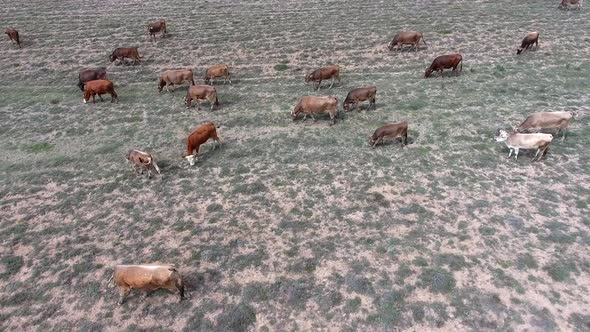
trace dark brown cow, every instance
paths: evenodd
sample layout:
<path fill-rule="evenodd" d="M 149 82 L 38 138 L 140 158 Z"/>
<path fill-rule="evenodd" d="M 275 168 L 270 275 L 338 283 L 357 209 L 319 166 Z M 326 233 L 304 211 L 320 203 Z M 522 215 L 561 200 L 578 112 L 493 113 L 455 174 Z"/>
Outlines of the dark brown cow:
<path fill-rule="evenodd" d="M 336 78 L 340 83 L 339 70 L 340 72 L 339 66 L 335 65 L 332 65 L 324 67 L 315 70 L 307 75 L 306 74 L 305 81 L 307 83 L 311 81 L 317 82 L 317 89 L 319 91 L 322 80 L 332 79 L 330 87 L 331 89 L 333 85 Z"/>
<path fill-rule="evenodd" d="M 538 47 L 538 44 L 539 32 L 529 32 L 526 37 L 522 40 L 521 47 L 517 50 L 517 54 L 521 54 L 524 51 L 529 49 L 534 43 L 535 45 L 535 51 Z"/>
<path fill-rule="evenodd" d="M 448 55 L 444 55 L 436 57 L 428 69 L 426 69 L 424 78 L 427 78 L 431 76 L 432 72 L 438 71 L 441 73 L 441 77 L 443 77 L 442 73 L 444 69 L 452 68 L 453 72 L 458 73 L 457 68 L 461 64 L 460 71 L 462 71 L 462 56 L 459 54 L 452 54 Z"/>
<path fill-rule="evenodd" d="M 335 120 L 338 112 L 337 107 L 338 101 L 336 97 L 328 96 L 321 97 L 311 96 L 306 96 L 301 98 L 299 102 L 293 110 L 291 114 L 292 119 L 294 122 L 299 113 L 304 113 L 304 122 L 309 114 L 313 120 L 316 121 L 315 117 L 312 115 L 315 113 L 328 113 L 332 121 L 330 125 L 335 124 Z"/>
<path fill-rule="evenodd" d="M 408 127 L 408 121 L 403 121 L 403 122 L 386 125 L 378 128 L 370 138 L 370 143 L 372 144 L 372 148 L 375 148 L 377 144 L 381 143 L 386 138 L 393 138 L 402 137 L 402 146 L 407 145 Z"/>
<path fill-rule="evenodd" d="M 211 106 L 210 110 L 213 110 L 213 106 L 218 107 L 219 105 L 216 89 L 214 87 L 207 85 L 193 85 L 189 87 L 185 100 L 184 98 L 187 108 L 191 108 L 191 101 L 195 100 L 197 104 L 197 109 L 200 110 L 200 100 L 207 100 L 210 102 Z"/>
<path fill-rule="evenodd" d="M 183 69 L 179 70 L 172 70 L 166 71 L 160 74 L 158 90 L 160 93 L 165 85 L 167 91 L 169 91 L 169 86 L 172 86 L 174 92 L 174 85 L 180 85 L 186 81 L 191 85 L 195 85 L 193 77 L 193 73 L 192 69 Z"/>
<path fill-rule="evenodd" d="M 343 103 L 343 108 L 345 111 L 349 111 L 353 109 L 362 101 L 369 101 L 369 105 L 367 111 L 373 106 L 376 110 L 376 93 L 377 91 L 376 86 L 368 86 L 354 89 L 349 92 Z M 358 110 L 360 113 L 360 108 Z"/>
<path fill-rule="evenodd" d="M 183 158 L 187 160 L 190 166 L 194 165 L 196 160 L 195 159 L 198 155 L 200 146 L 209 140 L 210 138 L 216 141 L 216 145 L 214 149 L 222 143 L 217 135 L 216 128 L 218 128 L 215 124 L 211 123 L 207 123 L 202 125 L 195 130 L 188 136 L 187 141 L 187 154 Z"/>
<path fill-rule="evenodd" d="M 393 39 L 390 43 L 388 47 L 390 51 L 394 49 L 398 45 L 400 51 L 404 45 L 414 45 L 416 52 L 418 51 L 418 45 L 420 40 L 422 40 L 426 46 L 426 43 L 421 32 L 411 31 L 402 31 L 395 35 Z"/>
<path fill-rule="evenodd" d="M 86 88 L 83 94 L 84 102 L 86 104 L 89 100 L 91 96 L 94 104 L 95 102 L 96 104 L 95 97 L 98 93 L 100 101 L 104 101 L 101 95 L 107 93 L 111 95 L 111 102 L 115 102 L 118 103 L 118 96 L 115 91 L 113 82 L 109 80 L 94 80 L 86 82 Z"/>
<path fill-rule="evenodd" d="M 222 65 L 218 65 L 210 67 L 206 70 L 206 73 L 204 79 L 205 84 L 211 84 L 212 82 L 212 78 L 223 77 L 224 79 L 223 84 L 225 84 L 227 79 L 231 85 L 230 66 L 228 65 L 224 64 Z"/>
<path fill-rule="evenodd" d="M 122 62 L 127 58 L 132 59 L 134 64 L 138 62 L 141 62 L 141 57 L 138 52 L 138 48 L 136 47 L 134 48 L 116 48 L 112 53 L 110 56 L 110 61 L 112 62 L 118 59 L 118 60 Z"/>
<path fill-rule="evenodd" d="M 106 79 L 107 77 L 106 68 L 104 67 L 101 67 L 97 68 L 92 68 L 84 69 L 79 72 L 79 81 L 78 85 L 81 91 L 84 91 L 85 87 L 85 83 L 89 81 L 101 79 Z"/>
<path fill-rule="evenodd" d="M 562 0 L 559 6 L 558 7 L 562 9 L 571 9 L 569 8 L 574 7 L 577 9 L 581 9 L 583 6 L 583 0 Z"/>
<path fill-rule="evenodd" d="M 12 28 L 8 28 L 4 30 L 5 34 L 7 34 L 10 40 L 16 43 L 19 48 L 21 48 L 19 34 L 17 30 Z"/>
<path fill-rule="evenodd" d="M 167 35 L 166 24 L 165 20 L 159 20 L 159 21 L 151 23 L 147 25 L 147 29 L 150 36 L 150 40 L 155 40 L 156 38 L 156 33 L 161 32 L 162 32 L 162 38 L 166 36 Z"/>

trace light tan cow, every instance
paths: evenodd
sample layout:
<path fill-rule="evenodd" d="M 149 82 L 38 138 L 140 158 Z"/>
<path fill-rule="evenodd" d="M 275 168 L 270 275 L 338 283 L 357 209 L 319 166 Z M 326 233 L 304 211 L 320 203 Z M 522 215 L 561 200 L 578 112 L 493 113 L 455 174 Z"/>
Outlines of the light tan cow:
<path fill-rule="evenodd" d="M 574 115 L 570 112 L 561 111 L 563 112 L 539 112 L 529 115 L 525 121 L 516 128 L 516 131 L 523 133 L 534 131 L 557 129 L 558 130 L 556 136 L 562 133 L 562 142 L 565 141 L 568 127 L 573 116 Z"/>
<path fill-rule="evenodd" d="M 189 87 L 185 100 L 184 98 L 187 108 L 191 108 L 191 102 L 194 100 L 197 104 L 197 109 L 200 110 L 200 102 L 203 100 L 208 100 L 211 106 L 209 110 L 213 110 L 214 106 L 217 107 L 219 106 L 216 89 L 214 87 L 207 85 L 193 85 Z"/>
<path fill-rule="evenodd" d="M 127 159 L 132 166 L 136 174 L 143 174 L 145 169 L 148 174 L 148 178 L 151 178 L 152 174 L 152 170 L 159 175 L 161 174 L 158 166 L 155 161 L 153 156 L 150 154 L 142 151 L 136 150 L 129 150 L 126 156 Z"/>
<path fill-rule="evenodd" d="M 305 114 L 303 120 L 306 120 L 308 114 L 315 122 L 316 120 L 313 114 L 324 113 L 328 113 L 332 121 L 330 125 L 335 124 L 335 119 L 337 116 L 337 107 L 338 101 L 336 97 L 328 96 L 321 97 L 311 96 L 306 96 L 301 98 L 299 102 L 293 110 L 291 114 L 292 119 L 294 122 L 300 112 Z"/>
<path fill-rule="evenodd" d="M 139 289 L 144 290 L 147 297 L 149 293 L 162 288 L 180 294 L 180 301 L 185 297 L 185 288 L 180 274 L 174 265 L 168 264 L 157 265 L 153 264 L 146 265 L 117 265 L 114 270 L 113 277 L 115 284 L 118 285 L 120 292 L 120 298 L 118 304 L 121 305 L 132 289 Z"/>
<path fill-rule="evenodd" d="M 223 84 L 225 84 L 228 79 L 230 84 L 232 83 L 231 81 L 230 66 L 226 64 L 221 64 L 223 65 L 218 65 L 210 67 L 207 70 L 204 79 L 205 84 L 212 84 L 212 80 L 213 78 L 222 77 L 224 78 Z"/>
<path fill-rule="evenodd" d="M 404 45 L 413 45 L 417 53 L 418 49 L 418 45 L 421 39 L 426 46 L 426 44 L 422 32 L 410 31 L 402 31 L 395 35 L 388 47 L 391 52 L 397 45 L 400 51 Z"/>
<path fill-rule="evenodd" d="M 161 75 L 160 73 L 158 91 L 161 92 L 164 87 L 166 87 L 166 91 L 170 91 L 168 86 L 172 86 L 174 92 L 174 85 L 179 85 L 187 81 L 191 85 L 195 85 L 193 77 L 193 73 L 192 69 L 181 69 L 179 70 L 172 70 L 164 71 Z"/>
<path fill-rule="evenodd" d="M 509 133 L 501 129 L 498 136 L 494 139 L 499 142 L 505 142 L 506 145 L 510 150 L 508 158 L 510 158 L 514 150 L 515 154 L 515 160 L 517 160 L 518 154 L 520 149 L 538 149 L 532 160 L 533 161 L 538 157 L 537 161 L 541 160 L 547 153 L 549 146 L 553 139 L 553 135 L 540 133 L 529 134 L 515 133 Z"/>

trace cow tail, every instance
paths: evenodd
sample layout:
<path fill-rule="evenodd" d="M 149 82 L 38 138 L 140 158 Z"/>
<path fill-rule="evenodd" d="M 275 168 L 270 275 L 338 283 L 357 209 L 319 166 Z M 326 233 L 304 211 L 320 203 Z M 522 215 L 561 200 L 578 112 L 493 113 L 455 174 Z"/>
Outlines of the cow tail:
<path fill-rule="evenodd" d="M 461 58 L 460 64 L 461 68 L 460 66 L 460 70 L 462 73 L 462 69 L 463 59 Z"/>

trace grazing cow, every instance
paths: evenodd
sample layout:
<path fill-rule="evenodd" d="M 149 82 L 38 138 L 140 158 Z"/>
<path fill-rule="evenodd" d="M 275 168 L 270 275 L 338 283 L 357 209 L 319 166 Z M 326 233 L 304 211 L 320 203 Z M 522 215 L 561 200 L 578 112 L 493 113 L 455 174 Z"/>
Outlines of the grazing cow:
<path fill-rule="evenodd" d="M 216 125 L 212 123 L 208 123 L 200 126 L 189 135 L 187 139 L 187 154 L 183 158 L 187 160 L 190 166 L 194 166 L 197 157 L 199 153 L 199 149 L 201 145 L 208 141 L 210 138 L 216 141 L 216 145 L 214 149 L 221 143 L 216 131 Z"/>
<path fill-rule="evenodd" d="M 293 110 L 291 114 L 292 119 L 294 122 L 300 112 L 304 113 L 304 122 L 309 114 L 313 120 L 316 121 L 315 117 L 312 115 L 315 113 L 328 113 L 332 121 L 330 125 L 335 124 L 335 120 L 338 112 L 337 107 L 338 101 L 336 97 L 328 96 L 321 97 L 311 96 L 306 96 L 301 98 L 299 102 Z"/>
<path fill-rule="evenodd" d="M 416 52 L 418 51 L 418 44 L 421 39 L 426 46 L 426 43 L 421 32 L 411 31 L 402 31 L 395 35 L 393 39 L 390 43 L 388 47 L 391 52 L 397 45 L 400 51 L 404 45 L 414 45 Z"/>
<path fill-rule="evenodd" d="M 379 128 L 375 130 L 374 134 L 370 138 L 370 144 L 372 144 L 372 148 L 375 148 L 377 144 L 381 143 L 386 138 L 393 138 L 402 137 L 402 143 L 401 147 L 403 148 L 404 145 L 407 145 L 408 127 L 408 121 L 403 121 L 403 122 L 386 125 Z"/>
<path fill-rule="evenodd" d="M 152 170 L 159 175 L 161 174 L 158 166 L 155 161 L 153 156 L 150 154 L 142 151 L 136 150 L 129 150 L 126 156 L 126 158 L 132 166 L 136 174 L 143 174 L 145 169 L 148 174 L 148 178 L 151 178 L 152 174 Z"/>
<path fill-rule="evenodd" d="M 574 7 L 577 9 L 581 9 L 583 6 L 583 0 L 562 0 L 559 6 L 558 7 L 562 9 L 571 9 L 569 8 Z"/>
<path fill-rule="evenodd" d="M 106 67 L 100 67 L 98 68 L 92 68 L 81 70 L 79 73 L 79 81 L 78 85 L 81 91 L 84 91 L 85 87 L 85 83 L 89 81 L 103 79 L 107 79 L 106 71 Z"/>
<path fill-rule="evenodd" d="M 157 265 L 148 264 L 150 265 L 119 265 L 115 266 L 113 276 L 115 284 L 119 287 L 120 295 L 118 305 L 122 305 L 125 299 L 132 289 L 140 289 L 145 291 L 146 298 L 152 292 L 158 289 L 166 289 L 175 293 L 179 293 L 181 300 L 185 298 L 185 287 L 182 281 L 181 275 L 175 266 L 170 264 Z"/>
<path fill-rule="evenodd" d="M 495 138 L 497 142 L 505 142 L 506 145 L 510 150 L 508 158 L 510 158 L 514 149 L 515 155 L 515 160 L 517 160 L 519 149 L 538 149 L 532 160 L 533 162 L 539 155 L 538 161 L 547 154 L 548 148 L 553 139 L 553 135 L 541 133 L 526 134 L 518 133 L 509 133 L 503 130 L 499 130 L 499 135 Z"/>
<path fill-rule="evenodd" d="M 425 79 L 431 76 L 432 72 L 438 71 L 441 73 L 441 77 L 445 77 L 442 74 L 444 69 L 452 68 L 453 72 L 458 73 L 457 69 L 460 63 L 460 71 L 462 71 L 462 56 L 459 54 L 452 54 L 448 55 L 444 55 L 436 57 L 430 66 L 425 72 Z"/>
<path fill-rule="evenodd" d="M 147 25 L 147 29 L 150 36 L 150 40 L 155 40 L 156 38 L 156 33 L 161 32 L 162 32 L 162 38 L 167 34 L 166 25 L 166 24 L 165 20 L 159 20 L 159 21 L 151 23 Z"/>
<path fill-rule="evenodd" d="M 207 85 L 193 85 L 189 87 L 189 88 L 186 96 L 184 100 L 187 108 L 190 108 L 192 100 L 195 100 L 197 105 L 197 109 L 200 110 L 200 100 L 208 100 L 211 106 L 209 110 L 213 110 L 213 106 L 218 107 L 219 105 L 216 89 L 214 87 Z"/>
<path fill-rule="evenodd" d="M 12 28 L 8 28 L 4 30 L 5 34 L 7 34 L 10 40 L 16 43 L 19 48 L 21 48 L 19 36 L 19 34 L 17 30 Z"/>
<path fill-rule="evenodd" d="M 193 73 L 192 69 L 182 69 L 180 70 L 169 70 L 162 73 L 159 78 L 159 83 L 158 90 L 160 93 L 165 85 L 167 91 L 169 91 L 169 86 L 172 86 L 174 92 L 174 84 L 179 85 L 186 81 L 191 85 L 195 85 L 193 77 Z"/>
<path fill-rule="evenodd" d="M 212 78 L 223 77 L 224 79 L 223 83 L 224 85 L 228 79 L 231 85 L 230 66 L 225 64 L 222 65 L 218 65 L 209 67 L 206 71 L 206 73 L 204 79 L 205 84 L 212 84 Z"/>
<path fill-rule="evenodd" d="M 110 61 L 113 62 L 118 59 L 119 61 L 123 62 L 127 58 L 132 59 L 134 64 L 138 62 L 141 62 L 141 57 L 138 52 L 138 48 L 136 47 L 134 48 L 116 48 L 112 53 L 110 56 Z"/>
<path fill-rule="evenodd" d="M 317 82 L 317 89 L 319 91 L 322 80 L 332 79 L 331 83 L 330 88 L 332 88 L 336 78 L 340 83 L 340 70 L 339 66 L 335 65 L 328 66 L 317 69 L 305 76 L 305 82 L 307 83 L 311 81 L 313 82 Z"/>
<path fill-rule="evenodd" d="M 562 142 L 565 141 L 568 126 L 573 116 L 573 114 L 569 112 L 537 112 L 529 115 L 525 121 L 516 128 L 516 132 L 523 132 L 538 131 L 544 129 L 558 129 L 557 136 L 562 133 Z"/>
<path fill-rule="evenodd" d="M 376 86 L 368 86 L 354 89 L 349 92 L 343 103 L 343 109 L 348 112 L 356 107 L 360 102 L 368 100 L 369 104 L 367 111 L 372 107 L 376 108 L 376 93 L 377 91 Z M 360 113 L 360 108 L 358 110 Z"/>
<path fill-rule="evenodd" d="M 86 88 L 83 94 L 83 99 L 84 103 L 88 102 L 92 95 L 93 103 L 96 103 L 95 96 L 98 94 L 100 101 L 104 101 L 101 95 L 107 93 L 111 95 L 111 102 L 115 102 L 118 103 L 118 96 L 115 91 L 113 82 L 109 80 L 94 80 L 86 82 Z"/>
<path fill-rule="evenodd" d="M 517 49 L 517 54 L 521 54 L 524 50 L 528 50 L 534 43 L 535 45 L 535 51 L 538 47 L 538 42 L 539 32 L 529 32 L 526 37 L 522 40 L 521 47 Z"/>

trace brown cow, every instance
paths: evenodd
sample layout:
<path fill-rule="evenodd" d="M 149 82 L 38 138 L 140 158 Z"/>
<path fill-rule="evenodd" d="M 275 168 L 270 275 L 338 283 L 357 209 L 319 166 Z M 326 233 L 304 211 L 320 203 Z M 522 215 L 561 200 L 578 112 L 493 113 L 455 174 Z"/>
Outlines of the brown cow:
<path fill-rule="evenodd" d="M 10 40 L 16 43 L 19 48 L 21 48 L 19 36 L 19 34 L 17 30 L 12 28 L 8 28 L 4 30 L 5 34 L 7 34 Z"/>
<path fill-rule="evenodd" d="M 376 110 L 376 93 L 377 91 L 376 86 L 368 86 L 354 89 L 349 92 L 346 98 L 343 103 L 343 107 L 345 111 L 349 111 L 353 109 L 357 106 L 360 102 L 368 100 L 369 104 L 367 111 L 373 106 Z M 358 110 L 360 113 L 360 108 Z"/>
<path fill-rule="evenodd" d="M 213 110 L 213 106 L 218 107 L 219 105 L 216 89 L 214 87 L 207 85 L 193 85 L 189 87 L 189 88 L 186 96 L 184 100 L 187 107 L 190 108 L 192 100 L 195 100 L 197 105 L 197 109 L 200 110 L 200 100 L 207 100 L 210 102 L 211 106 L 210 110 Z"/>
<path fill-rule="evenodd" d="M 372 144 L 372 148 L 375 148 L 377 144 L 381 143 L 386 138 L 393 138 L 402 137 L 402 143 L 401 147 L 403 148 L 404 145 L 407 145 L 408 127 L 408 121 L 403 121 L 403 122 L 386 125 L 378 128 L 370 138 L 370 144 Z"/>
<path fill-rule="evenodd" d="M 169 86 L 172 86 L 174 92 L 174 84 L 179 85 L 185 82 L 185 81 L 189 83 L 189 85 L 195 85 L 193 77 L 193 73 L 192 69 L 182 69 L 180 70 L 169 70 L 162 73 L 159 78 L 159 83 L 158 90 L 160 93 L 165 85 L 167 91 L 169 91 Z"/>
<path fill-rule="evenodd" d="M 228 79 L 230 84 L 231 84 L 230 67 L 229 65 L 224 64 L 222 65 L 218 65 L 209 67 L 206 71 L 206 73 L 204 79 L 205 84 L 212 84 L 212 78 L 223 77 L 224 79 L 223 83 L 224 85 Z"/>
<path fill-rule="evenodd" d="M 86 88 L 83 94 L 84 103 L 88 102 L 92 95 L 93 103 L 96 103 L 95 96 L 98 94 L 100 101 L 104 101 L 101 95 L 108 93 L 111 95 L 111 102 L 115 102 L 118 103 L 118 96 L 115 91 L 113 82 L 109 80 L 94 80 L 86 82 Z"/>
<path fill-rule="evenodd" d="M 212 123 L 208 123 L 200 126 L 189 135 L 187 139 L 187 154 L 183 158 L 187 160 L 190 166 L 194 166 L 196 157 L 198 157 L 199 151 L 200 146 L 209 140 L 210 138 L 216 141 L 217 144 L 215 145 L 214 150 L 221 142 L 216 131 L 216 125 Z"/>
<path fill-rule="evenodd" d="M 315 113 L 328 113 L 332 121 L 330 125 L 335 124 L 335 120 L 338 114 L 336 113 L 338 112 L 337 107 L 338 101 L 336 97 L 328 96 L 321 97 L 311 96 L 306 96 L 301 98 L 301 99 L 291 113 L 292 120 L 295 121 L 299 113 L 304 113 L 304 122 L 309 114 L 313 120 L 316 121 L 315 117 L 312 115 Z"/>
<path fill-rule="evenodd" d="M 181 301 L 185 296 L 185 287 L 182 281 L 181 275 L 175 266 L 171 264 L 166 264 L 160 265 L 151 264 L 147 265 L 117 265 L 114 269 L 113 277 L 115 284 L 119 286 L 120 298 L 117 304 L 122 305 L 125 299 L 132 289 L 140 289 L 145 291 L 146 298 L 151 292 L 162 288 L 179 294 Z"/>
<path fill-rule="evenodd" d="M 442 74 L 444 69 L 452 68 L 453 72 L 458 73 L 457 68 L 461 63 L 460 71 L 462 71 L 462 56 L 459 54 L 452 54 L 448 55 L 444 55 L 436 57 L 430 66 L 425 72 L 425 79 L 431 76 L 432 72 L 438 71 L 441 73 L 441 77 L 445 77 Z"/>
<path fill-rule="evenodd" d="M 568 126 L 573 116 L 573 114 L 569 112 L 537 112 L 528 116 L 525 121 L 516 128 L 516 132 L 523 133 L 545 129 L 558 129 L 556 136 L 562 133 L 562 142 L 565 141 Z"/>
<path fill-rule="evenodd" d="M 539 32 L 529 32 L 526 37 L 522 40 L 521 47 L 517 50 L 517 54 L 521 54 L 524 50 L 528 50 L 534 43 L 535 45 L 535 51 L 538 47 L 538 44 Z"/>
<path fill-rule="evenodd" d="M 161 32 L 162 32 L 162 38 L 166 36 L 167 35 L 166 24 L 165 20 L 159 20 L 159 21 L 151 23 L 147 25 L 147 29 L 150 36 L 150 40 L 155 40 L 156 38 L 156 33 Z"/>
<path fill-rule="evenodd" d="M 418 50 L 418 45 L 420 40 L 422 40 L 426 46 L 426 43 L 421 32 L 411 31 L 402 31 L 395 35 L 388 47 L 390 51 L 394 49 L 397 45 L 400 51 L 404 45 L 413 45 L 417 53 Z"/>
<path fill-rule="evenodd" d="M 126 158 L 133 168 L 135 173 L 139 175 L 140 171 L 142 175 L 145 169 L 148 174 L 148 178 L 151 178 L 152 174 L 152 170 L 159 175 L 161 174 L 158 166 L 152 155 L 148 153 L 142 151 L 136 150 L 129 150 L 126 156 Z"/>
<path fill-rule="evenodd" d="M 332 79 L 331 83 L 330 88 L 332 88 L 336 78 L 340 84 L 340 70 L 339 66 L 335 65 L 331 65 L 329 66 L 323 67 L 315 70 L 307 75 L 306 74 L 305 81 L 307 83 L 311 81 L 317 82 L 317 89 L 319 91 L 322 80 Z"/>
<path fill-rule="evenodd" d="M 562 9 L 571 9 L 569 8 L 574 7 L 577 9 L 582 9 L 583 5 L 583 0 L 562 0 L 559 6 L 558 7 Z"/>
<path fill-rule="evenodd" d="M 98 68 L 90 68 L 82 70 L 79 73 L 79 81 L 78 85 L 81 91 L 84 91 L 85 87 L 85 83 L 89 81 L 101 79 L 106 79 L 107 77 L 106 69 L 105 67 L 102 67 Z"/>
<path fill-rule="evenodd" d="M 112 53 L 110 56 L 110 61 L 112 62 L 118 59 L 119 61 L 124 62 L 126 58 L 132 59 L 134 64 L 138 62 L 141 62 L 141 57 L 138 52 L 138 48 L 136 47 L 134 48 L 116 48 Z"/>

